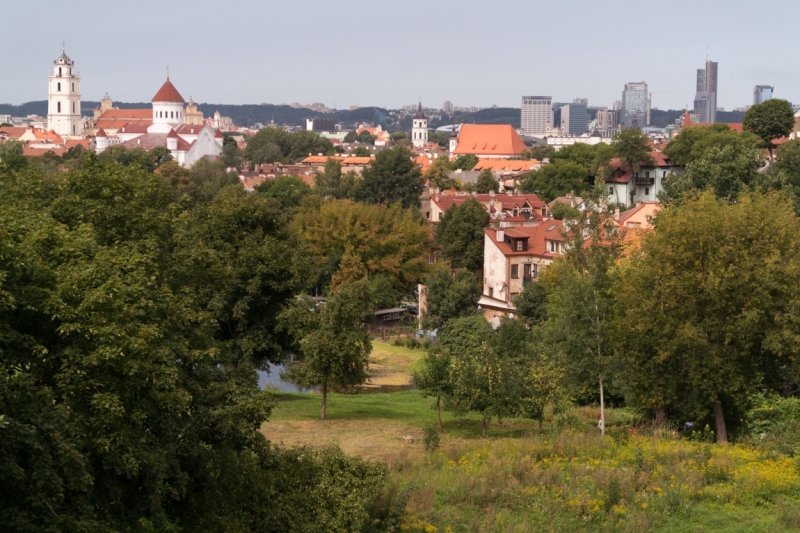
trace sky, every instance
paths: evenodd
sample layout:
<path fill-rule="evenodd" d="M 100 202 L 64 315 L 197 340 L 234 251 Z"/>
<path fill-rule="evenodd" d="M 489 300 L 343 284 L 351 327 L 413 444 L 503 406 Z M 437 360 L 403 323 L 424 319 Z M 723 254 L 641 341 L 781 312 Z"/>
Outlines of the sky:
<path fill-rule="evenodd" d="M 558 102 L 587 97 L 591 106 L 610 106 L 620 98 L 625 82 L 647 81 L 655 109 L 692 108 L 697 68 L 703 68 L 706 55 L 719 63 L 718 105 L 728 110 L 750 104 L 755 84 L 775 85 L 775 96 L 800 104 L 800 70 L 793 52 L 800 12 L 800 1 L 678 0 L 655 2 L 648 0 L 473 1 L 463 0 L 336 0 L 259 0 L 217 1 L 140 0 L 129 2 L 82 0 L 0 1 L 0 103 L 18 104 L 47 98 L 47 76 L 64 43 L 82 78 L 82 100 L 97 101 L 107 92 L 114 101 L 135 102 L 149 101 L 164 81 L 167 72 L 183 97 L 201 103 L 247 104 L 320 103 L 340 109 L 355 105 L 395 108 L 416 103 L 438 108 L 447 99 L 457 106 L 519 107 L 522 95 L 548 95 Z"/>

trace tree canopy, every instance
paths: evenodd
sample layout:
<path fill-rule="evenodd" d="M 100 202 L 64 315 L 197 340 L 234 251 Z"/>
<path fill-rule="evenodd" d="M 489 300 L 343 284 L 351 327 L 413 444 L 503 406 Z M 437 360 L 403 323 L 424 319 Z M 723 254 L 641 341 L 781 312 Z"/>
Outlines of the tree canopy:
<path fill-rule="evenodd" d="M 362 171 L 362 178 L 355 188 L 354 193 L 354 198 L 362 202 L 387 205 L 398 202 L 404 207 L 419 207 L 419 198 L 424 188 L 424 181 L 419 166 L 412 161 L 411 154 L 408 149 L 402 146 L 379 151 L 372 163 Z"/>
<path fill-rule="evenodd" d="M 757 136 L 761 141 L 761 146 L 768 149 L 772 160 L 773 148 L 773 140 L 783 137 L 788 137 L 794 127 L 794 113 L 791 105 L 788 101 L 780 99 L 772 99 L 752 106 L 745 114 L 743 121 L 743 128 Z"/>
<path fill-rule="evenodd" d="M 436 226 L 435 238 L 442 251 L 442 255 L 449 260 L 453 268 L 464 268 L 475 271 L 483 267 L 484 239 L 484 229 L 489 225 L 490 217 L 483 205 L 473 198 L 469 198 L 461 204 L 450 206 Z"/>

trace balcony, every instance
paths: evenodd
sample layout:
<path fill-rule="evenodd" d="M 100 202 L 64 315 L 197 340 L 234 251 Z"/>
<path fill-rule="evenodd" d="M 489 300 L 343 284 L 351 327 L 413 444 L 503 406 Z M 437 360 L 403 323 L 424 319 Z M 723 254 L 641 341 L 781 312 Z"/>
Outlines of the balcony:
<path fill-rule="evenodd" d="M 643 185 L 647 186 L 650 185 L 654 185 L 654 183 L 655 179 L 653 178 L 636 176 L 634 179 L 634 183 L 637 185 Z"/>

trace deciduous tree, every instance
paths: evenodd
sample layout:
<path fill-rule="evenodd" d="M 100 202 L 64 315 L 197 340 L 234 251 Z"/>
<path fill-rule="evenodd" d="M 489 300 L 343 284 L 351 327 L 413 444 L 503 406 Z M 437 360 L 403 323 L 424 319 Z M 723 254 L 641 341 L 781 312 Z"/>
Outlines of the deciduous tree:
<path fill-rule="evenodd" d="M 419 207 L 419 198 L 424 188 L 424 183 L 419 166 L 412 161 L 410 152 L 405 147 L 400 146 L 378 152 L 374 161 L 362 171 L 362 179 L 355 188 L 354 197 L 361 202 L 386 205 L 398 202 L 404 207 Z"/>
<path fill-rule="evenodd" d="M 762 103 L 754 105 L 746 112 L 743 121 L 743 128 L 757 136 L 761 141 L 761 146 L 768 149 L 771 162 L 773 159 L 773 140 L 783 137 L 788 137 L 794 126 L 794 113 L 791 105 L 788 101 L 780 99 L 771 99 Z"/>
<path fill-rule="evenodd" d="M 437 269 L 427 277 L 425 290 L 427 309 L 421 317 L 421 321 L 423 328 L 430 330 L 441 328 L 451 319 L 477 314 L 477 305 L 481 290 L 474 273 L 464 269 L 458 270 L 452 275 L 449 269 Z"/>
<path fill-rule="evenodd" d="M 435 235 L 437 244 L 441 247 L 443 256 L 449 260 L 453 268 L 466 268 L 475 272 L 483 266 L 484 238 L 484 229 L 489 225 L 490 217 L 483 205 L 473 198 L 469 198 L 459 205 L 452 205 L 445 213 L 441 220 L 437 223 Z"/>

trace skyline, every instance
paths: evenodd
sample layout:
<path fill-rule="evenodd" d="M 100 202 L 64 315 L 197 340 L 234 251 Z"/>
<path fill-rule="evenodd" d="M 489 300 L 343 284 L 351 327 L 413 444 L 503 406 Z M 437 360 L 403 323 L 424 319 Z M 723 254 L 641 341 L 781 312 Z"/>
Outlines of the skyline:
<path fill-rule="evenodd" d="M 395 11 L 379 12 L 362 0 L 345 0 L 334 5 L 310 0 L 290 4 L 243 1 L 234 9 L 205 1 L 164 5 L 150 0 L 141 1 L 135 9 L 88 0 L 56 16 L 41 18 L 41 6 L 18 2 L 0 7 L 1 19 L 13 22 L 0 37 L 5 49 L 22 52 L 2 55 L 0 66 L 5 78 L 0 87 L 0 102 L 14 104 L 47 99 L 47 71 L 61 51 L 62 39 L 82 78 L 82 100 L 97 101 L 107 92 L 115 101 L 149 101 L 169 72 L 184 98 L 211 104 L 320 103 L 343 110 L 352 105 L 397 108 L 422 100 L 423 105 L 438 109 L 446 99 L 460 107 L 520 107 L 523 94 L 545 94 L 560 102 L 587 97 L 591 106 L 610 106 L 621 97 L 625 83 L 645 81 L 653 95 L 652 107 L 663 109 L 693 108 L 696 70 L 705 64 L 707 45 L 709 59 L 719 63 L 718 106 L 727 110 L 751 104 L 754 85 L 774 85 L 774 97 L 800 103 L 800 75 L 780 52 L 784 41 L 774 36 L 789 35 L 800 8 L 798 2 L 780 1 L 770 4 L 770 10 L 782 16 L 754 18 L 744 1 L 671 2 L 669 8 L 623 0 L 597 4 L 580 0 L 532 5 L 504 0 L 488 4 L 462 4 L 449 0 L 433 4 L 412 0 Z M 619 21 L 632 13 L 653 23 L 638 32 L 621 27 Z M 695 20 L 712 21 L 698 30 Z M 561 22 L 570 22 L 567 39 Z M 29 37 L 35 24 L 37 38 Z"/>

